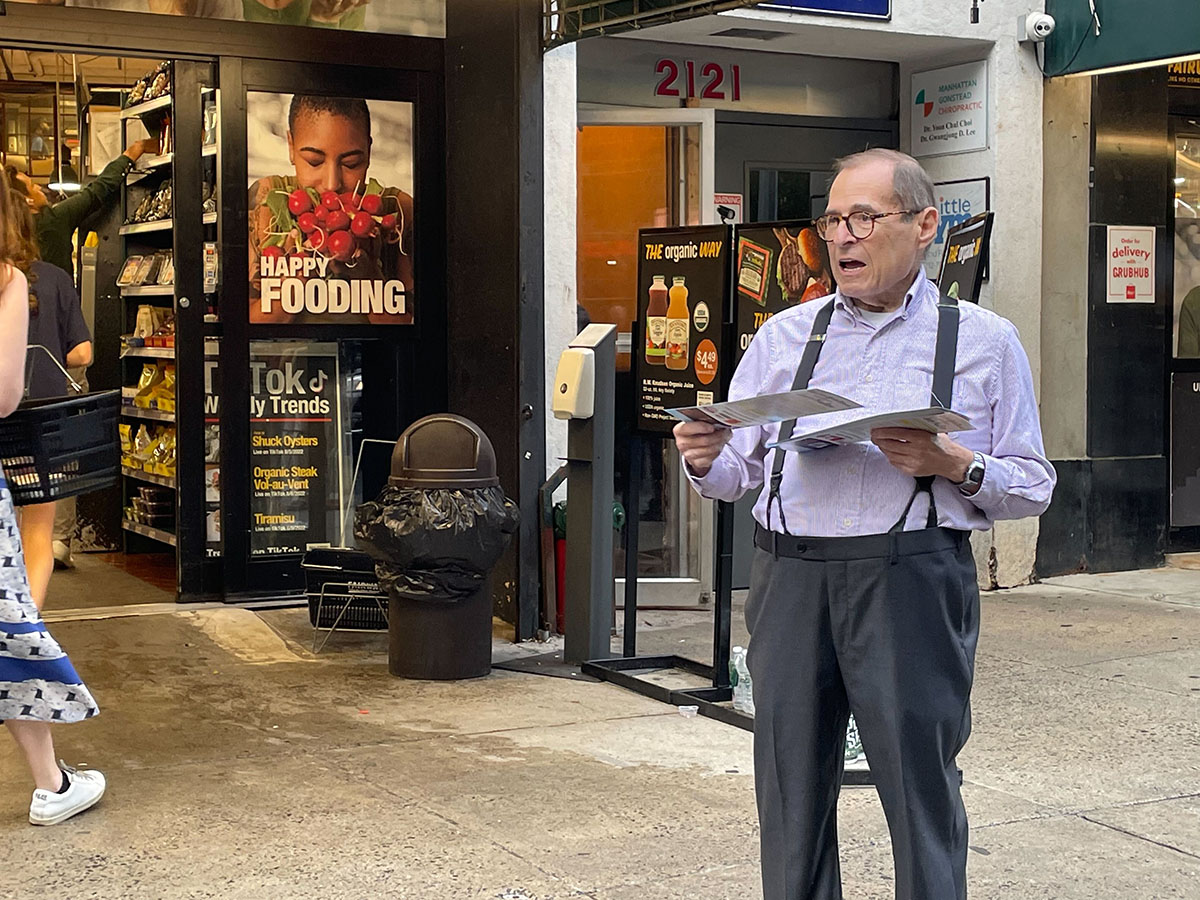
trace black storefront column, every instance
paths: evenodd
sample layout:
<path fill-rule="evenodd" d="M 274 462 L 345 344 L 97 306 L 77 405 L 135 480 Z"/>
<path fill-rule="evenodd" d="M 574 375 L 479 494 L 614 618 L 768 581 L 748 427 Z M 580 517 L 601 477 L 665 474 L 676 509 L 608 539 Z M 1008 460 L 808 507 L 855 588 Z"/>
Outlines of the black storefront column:
<path fill-rule="evenodd" d="M 1169 136 L 1167 74 L 1163 67 L 1093 77 L 1091 110 L 1092 134 L 1089 218 L 1088 302 L 1086 343 L 1087 359 L 1087 458 L 1054 461 L 1060 478 L 1051 507 L 1041 521 L 1036 569 L 1042 577 L 1078 571 L 1104 572 L 1153 567 L 1163 563 L 1168 527 L 1167 427 L 1170 279 L 1172 264 L 1171 201 L 1175 151 Z M 1107 226 L 1153 226 L 1156 231 L 1155 303 L 1109 304 Z"/>
<path fill-rule="evenodd" d="M 518 640 L 532 636 L 538 624 L 538 489 L 545 475 L 543 263 L 543 177 L 541 31 L 542 0 L 447 0 L 446 74 L 448 363 L 450 411 L 474 420 L 494 443 L 502 489 L 518 501 L 522 512 L 520 531 L 495 573 L 495 612 L 516 625 Z"/>

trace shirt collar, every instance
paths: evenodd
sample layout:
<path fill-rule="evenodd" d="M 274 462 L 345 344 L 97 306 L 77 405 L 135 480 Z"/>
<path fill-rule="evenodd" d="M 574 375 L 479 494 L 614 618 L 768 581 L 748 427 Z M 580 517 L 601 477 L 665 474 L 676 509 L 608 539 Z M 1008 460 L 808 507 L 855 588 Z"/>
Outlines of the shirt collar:
<path fill-rule="evenodd" d="M 936 286 L 928 279 L 924 266 L 922 265 L 907 293 L 904 302 L 897 312 L 901 318 L 907 319 L 913 302 L 922 302 L 930 297 L 930 291 L 935 299 L 939 296 Z M 845 297 L 839 286 L 834 295 L 835 309 L 840 309 L 856 320 L 862 319 L 858 312 L 858 308 L 849 298 Z"/>

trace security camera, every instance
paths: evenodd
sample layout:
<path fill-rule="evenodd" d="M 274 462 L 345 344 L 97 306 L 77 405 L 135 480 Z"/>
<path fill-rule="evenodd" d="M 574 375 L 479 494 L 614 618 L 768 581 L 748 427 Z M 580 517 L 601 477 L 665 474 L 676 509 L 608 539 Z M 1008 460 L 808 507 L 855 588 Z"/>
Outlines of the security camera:
<path fill-rule="evenodd" d="M 1017 29 L 1019 42 L 1029 42 L 1040 43 L 1045 41 L 1052 33 L 1056 26 L 1055 18 L 1045 13 L 1032 12 L 1027 15 L 1019 17 Z"/>

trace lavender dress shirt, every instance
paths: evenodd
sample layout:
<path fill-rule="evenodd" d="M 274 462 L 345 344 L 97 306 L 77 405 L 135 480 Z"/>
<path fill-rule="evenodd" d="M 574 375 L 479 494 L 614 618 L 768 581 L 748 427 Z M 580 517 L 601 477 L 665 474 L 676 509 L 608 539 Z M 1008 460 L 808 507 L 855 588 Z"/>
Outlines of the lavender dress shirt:
<path fill-rule="evenodd" d="M 966 497 L 944 477 L 935 479 L 933 489 L 940 526 L 959 530 L 987 530 L 995 520 L 1038 516 L 1048 507 L 1057 476 L 1045 455 L 1029 363 L 1014 326 L 1004 318 L 973 303 L 963 301 L 951 408 L 969 418 L 976 428 L 950 437 L 985 456 L 985 479 L 975 496 Z M 798 420 L 794 434 L 877 412 L 928 407 L 933 375 L 939 293 L 922 268 L 901 306 L 885 321 L 873 325 L 839 292 L 834 294 L 835 309 L 810 387 L 826 389 L 858 401 L 865 408 Z M 899 519 L 914 487 L 914 479 L 895 469 L 873 443 L 863 443 L 811 452 L 786 452 L 780 493 L 789 533 L 806 536 L 852 536 L 886 533 Z M 734 374 L 729 397 L 735 399 L 790 390 L 817 312 L 829 301 L 827 297 L 779 313 L 762 325 Z M 705 498 L 734 501 L 769 478 L 775 451 L 765 447 L 778 436 L 779 424 L 737 429 L 708 474 L 701 478 L 684 469 L 696 490 Z M 925 528 L 929 498 L 920 493 L 906 519 L 905 530 Z M 752 511 L 756 521 L 768 528 L 768 490 L 763 488 Z M 773 508 L 770 527 L 782 532 L 777 507 Z"/>

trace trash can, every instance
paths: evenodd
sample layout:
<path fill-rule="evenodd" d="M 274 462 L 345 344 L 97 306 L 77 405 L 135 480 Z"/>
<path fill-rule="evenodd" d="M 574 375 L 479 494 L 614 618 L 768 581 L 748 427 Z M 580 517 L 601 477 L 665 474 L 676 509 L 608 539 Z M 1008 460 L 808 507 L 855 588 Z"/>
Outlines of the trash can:
<path fill-rule="evenodd" d="M 518 509 L 499 487 L 494 449 L 486 435 L 471 421 L 449 413 L 425 417 L 408 428 L 397 441 L 388 484 L 374 501 L 362 505 L 356 512 L 355 531 L 359 547 L 372 556 L 380 585 L 389 597 L 389 671 L 396 676 L 415 679 L 448 680 L 485 676 L 491 668 L 492 618 L 491 573 L 518 525 Z"/>

